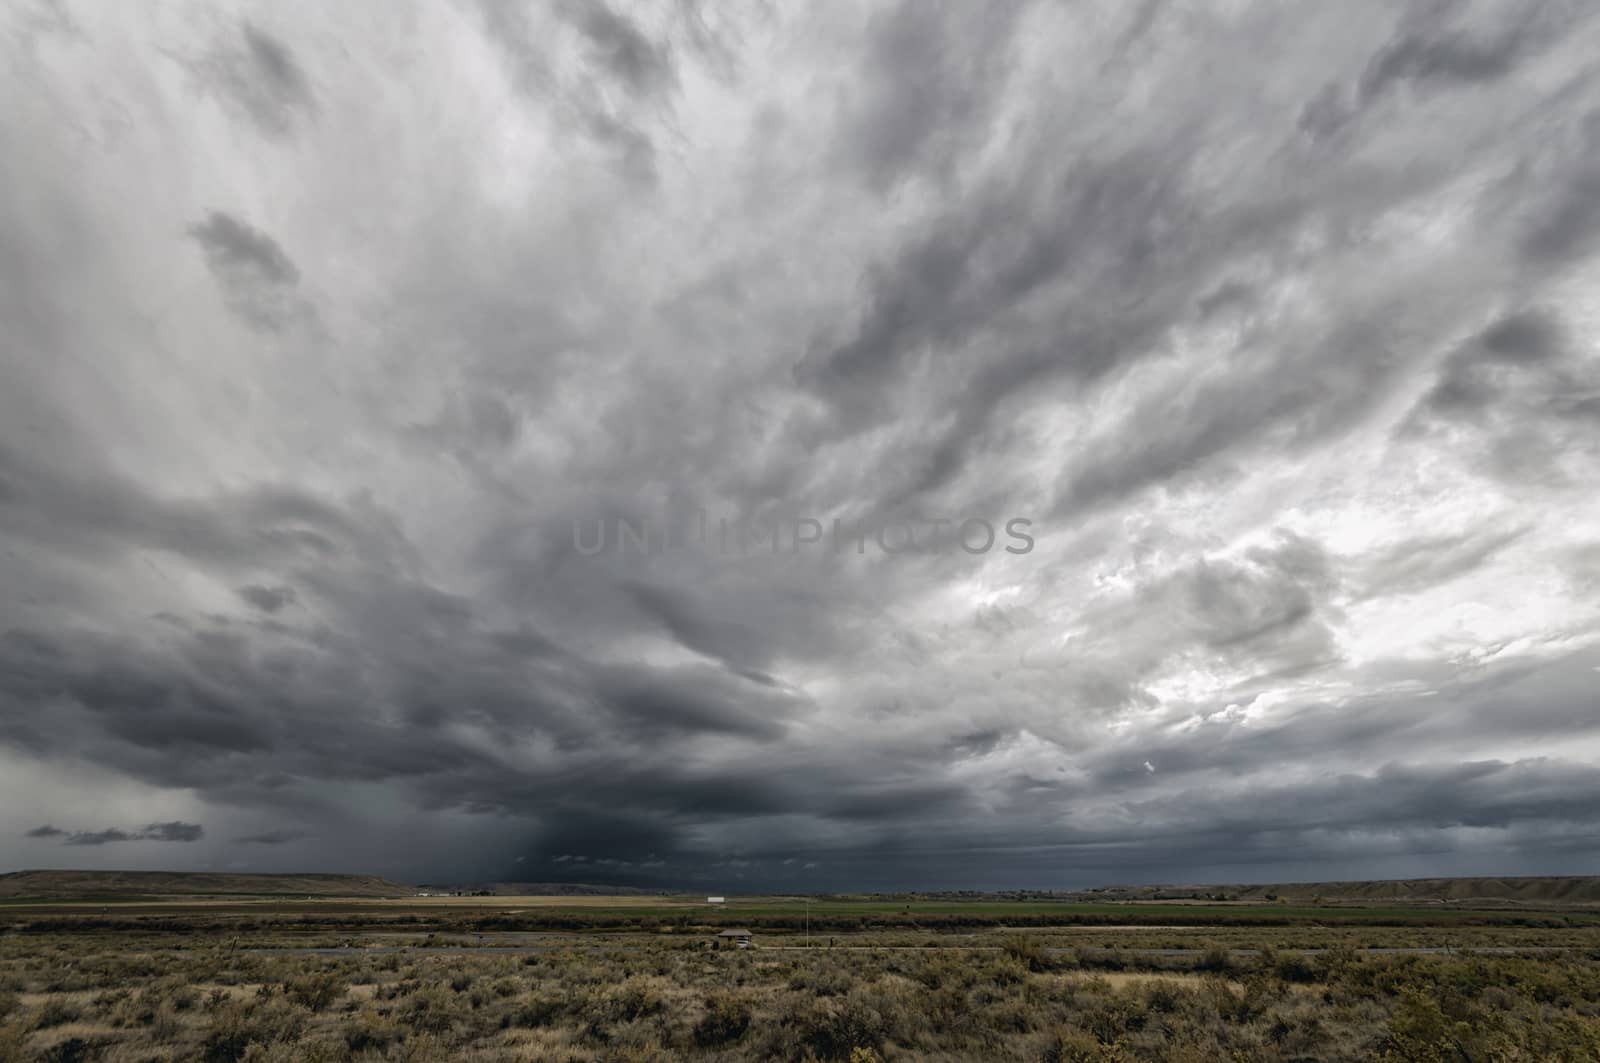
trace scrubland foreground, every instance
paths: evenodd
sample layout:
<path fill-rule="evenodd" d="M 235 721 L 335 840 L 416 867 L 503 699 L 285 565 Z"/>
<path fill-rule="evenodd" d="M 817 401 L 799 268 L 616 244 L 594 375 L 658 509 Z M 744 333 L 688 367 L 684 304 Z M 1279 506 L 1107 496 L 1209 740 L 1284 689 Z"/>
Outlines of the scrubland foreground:
<path fill-rule="evenodd" d="M 813 1060 L 1266 1061 L 1270 1060 L 1525 1061 L 1600 1059 L 1600 941 L 1594 928 L 1487 928 L 1449 932 L 1412 928 L 1152 928 L 863 934 L 816 939 L 773 933 L 752 950 L 711 949 L 702 934 L 689 932 L 496 935 L 276 929 L 115 929 L 55 920 L 13 924 L 0 938 L 0 1060 L 206 1061 Z M 1367 951 L 1391 940 L 1440 952 L 1398 954 Z M 1495 953 L 1464 952 L 1450 940 Z"/>

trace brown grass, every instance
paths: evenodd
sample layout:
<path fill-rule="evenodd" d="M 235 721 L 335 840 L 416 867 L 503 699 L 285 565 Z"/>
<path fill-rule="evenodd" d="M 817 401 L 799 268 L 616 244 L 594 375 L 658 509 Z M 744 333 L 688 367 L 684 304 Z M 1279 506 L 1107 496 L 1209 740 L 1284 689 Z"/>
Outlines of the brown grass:
<path fill-rule="evenodd" d="M 711 950 L 701 932 L 551 935 L 560 947 L 524 954 L 469 948 L 457 952 L 313 955 L 260 946 L 286 942 L 282 925 L 240 918 L 215 935 L 148 927 L 135 931 L 37 928 L 0 933 L 0 1062 L 80 1058 L 115 1063 L 192 1059 L 217 1063 L 554 1060 L 1002 1060 L 1303 1061 L 1592 1060 L 1600 1057 L 1600 953 L 1590 928 L 1528 931 L 1547 941 L 1567 933 L 1573 952 L 1533 956 L 1372 956 L 1338 941 L 1316 956 L 1273 950 L 1280 932 L 1224 927 L 1228 947 L 1259 949 L 1244 958 L 1219 946 L 1177 957 L 1122 950 L 1044 950 L 1049 933 L 863 935 L 895 947 Z M 349 929 L 319 924 L 319 934 L 350 936 Z M 1494 940 L 1509 940 L 1510 928 L 1493 928 Z"/>

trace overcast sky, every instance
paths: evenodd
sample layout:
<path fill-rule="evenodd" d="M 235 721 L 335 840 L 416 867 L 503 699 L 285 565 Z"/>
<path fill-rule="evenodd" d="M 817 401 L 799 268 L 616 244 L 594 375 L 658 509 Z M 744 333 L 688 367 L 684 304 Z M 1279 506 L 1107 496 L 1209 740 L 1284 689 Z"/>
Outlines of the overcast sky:
<path fill-rule="evenodd" d="M 583 880 L 740 890 L 1083 885 L 1600 870 L 1600 9 L 1591 2 L 756 3 L 255 3 L 2 0 L 0 41 L 0 870 L 45 867 L 356 871 L 416 880 Z"/>

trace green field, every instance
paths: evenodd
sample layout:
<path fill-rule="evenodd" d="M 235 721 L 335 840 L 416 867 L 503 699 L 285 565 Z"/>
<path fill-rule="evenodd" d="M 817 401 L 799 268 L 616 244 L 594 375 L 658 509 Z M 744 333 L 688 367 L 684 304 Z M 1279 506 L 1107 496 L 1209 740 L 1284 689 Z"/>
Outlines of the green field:
<path fill-rule="evenodd" d="M 447 922 L 491 920 L 563 929 L 573 922 L 608 928 L 646 921 L 723 925 L 733 923 L 785 925 L 809 918 L 814 925 L 847 928 L 878 926 L 1044 925 L 1167 924 L 1191 926 L 1332 924 L 1419 925 L 1600 926 L 1600 912 L 1584 909 L 1401 905 L 1328 905 L 1180 902 L 961 901 L 766 897 L 738 898 L 716 906 L 685 898 L 640 899 L 495 897 L 491 898 L 312 898 L 280 895 L 198 894 L 179 897 L 17 897 L 0 900 L 0 906 L 37 917 L 48 915 L 89 919 L 101 908 L 114 905 L 120 916 L 206 917 L 311 914 L 377 920 L 406 917 Z"/>

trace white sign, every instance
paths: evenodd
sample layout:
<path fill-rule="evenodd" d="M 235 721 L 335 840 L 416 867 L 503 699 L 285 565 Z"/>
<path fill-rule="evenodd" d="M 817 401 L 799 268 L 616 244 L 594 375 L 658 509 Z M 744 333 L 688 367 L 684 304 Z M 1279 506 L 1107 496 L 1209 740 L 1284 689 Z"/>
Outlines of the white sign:
<path fill-rule="evenodd" d="M 725 898 L 721 896 L 707 896 L 707 903 L 725 903 Z"/>

